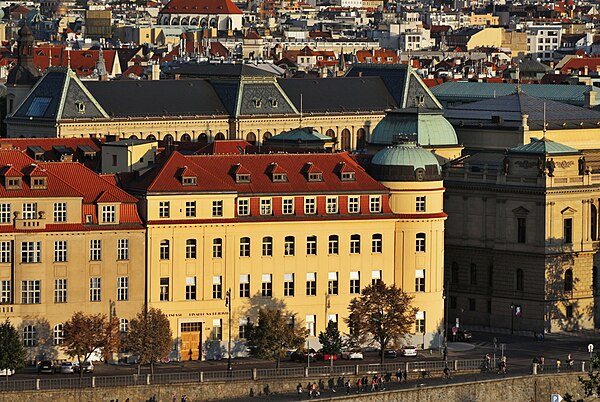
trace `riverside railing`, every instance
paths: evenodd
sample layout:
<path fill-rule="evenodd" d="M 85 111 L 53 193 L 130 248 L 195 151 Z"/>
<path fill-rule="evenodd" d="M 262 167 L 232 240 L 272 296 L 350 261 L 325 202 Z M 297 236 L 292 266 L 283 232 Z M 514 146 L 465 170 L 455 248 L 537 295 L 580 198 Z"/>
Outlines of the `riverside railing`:
<path fill-rule="evenodd" d="M 481 358 L 470 360 L 432 361 L 403 362 L 379 364 L 340 365 L 307 367 L 259 368 L 225 371 L 182 372 L 147 374 L 140 375 L 136 374 L 113 376 L 94 376 L 53 378 L 26 379 L 22 380 L 0 377 L 0 392 L 13 391 L 40 390 L 79 388 L 94 388 L 165 384 L 217 382 L 230 381 L 252 381 L 283 378 L 292 379 L 320 377 L 359 376 L 379 374 L 395 376 L 398 369 L 406 372 L 409 379 L 421 378 L 427 376 L 441 376 L 445 366 L 451 370 L 453 376 L 478 372 L 486 372 Z M 532 366 L 513 366 L 509 364 L 509 368 L 513 373 L 526 374 L 532 374 Z M 585 371 L 588 362 L 581 362 L 581 370 Z M 550 370 L 546 370 L 546 374 L 551 374 Z"/>

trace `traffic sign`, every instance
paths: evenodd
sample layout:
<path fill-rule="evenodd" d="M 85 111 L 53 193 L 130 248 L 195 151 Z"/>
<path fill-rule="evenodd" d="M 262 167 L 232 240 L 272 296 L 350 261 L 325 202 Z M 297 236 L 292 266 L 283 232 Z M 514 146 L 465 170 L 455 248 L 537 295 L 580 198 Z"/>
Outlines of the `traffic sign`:
<path fill-rule="evenodd" d="M 588 352 L 591 353 L 592 353 L 594 349 L 594 345 L 590 343 L 588 346 Z"/>
<path fill-rule="evenodd" d="M 551 402 L 560 402 L 564 399 L 558 394 L 552 394 L 551 397 Z"/>

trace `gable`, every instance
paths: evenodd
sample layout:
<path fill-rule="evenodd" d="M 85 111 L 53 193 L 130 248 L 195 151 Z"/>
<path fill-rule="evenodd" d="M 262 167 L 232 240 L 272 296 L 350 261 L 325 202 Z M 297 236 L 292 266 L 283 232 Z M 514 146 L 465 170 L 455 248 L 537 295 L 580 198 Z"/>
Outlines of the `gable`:
<path fill-rule="evenodd" d="M 294 114 L 296 112 L 288 100 L 274 83 L 250 83 L 252 84 L 242 83 L 242 89 L 241 98 L 239 102 L 237 115 L 266 114 L 276 114 L 289 113 Z"/>
<path fill-rule="evenodd" d="M 78 81 L 70 79 L 68 82 L 63 104 L 59 118 L 101 118 L 106 117 L 100 109 L 95 100 L 84 88 Z"/>

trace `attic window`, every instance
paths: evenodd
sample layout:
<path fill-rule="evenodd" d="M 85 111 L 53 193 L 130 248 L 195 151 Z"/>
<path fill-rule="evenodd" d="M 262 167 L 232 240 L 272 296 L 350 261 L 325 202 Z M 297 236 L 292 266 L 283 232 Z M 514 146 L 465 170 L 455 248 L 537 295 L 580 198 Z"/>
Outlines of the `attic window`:
<path fill-rule="evenodd" d="M 270 101 L 270 105 L 272 108 L 276 108 L 278 107 L 278 103 L 277 99 L 271 98 Z"/>
<path fill-rule="evenodd" d="M 8 177 L 10 178 L 6 178 L 6 184 L 5 186 L 7 190 L 18 190 L 22 188 L 22 179 L 19 177 Z"/>
<path fill-rule="evenodd" d="M 261 108 L 261 99 L 257 98 L 255 98 L 254 100 L 253 98 L 254 107 L 257 108 Z"/>
<path fill-rule="evenodd" d="M 81 101 L 76 101 L 75 104 L 76 108 L 78 112 L 78 113 L 83 114 L 85 113 L 85 103 Z"/>
<path fill-rule="evenodd" d="M 355 172 L 342 172 L 341 175 L 341 181 L 355 181 Z"/>
<path fill-rule="evenodd" d="M 93 56 L 91 54 L 87 53 L 85 55 L 86 58 L 90 58 Z"/>
<path fill-rule="evenodd" d="M 323 181 L 323 174 L 320 172 L 317 172 L 313 173 L 308 173 L 308 181 L 311 182 L 319 182 Z"/>
<path fill-rule="evenodd" d="M 27 116 L 36 117 L 40 117 L 44 115 L 49 105 L 52 100 L 52 97 L 34 97 L 26 113 Z"/>
<path fill-rule="evenodd" d="M 46 177 L 35 177 L 31 178 L 31 188 L 34 189 L 45 189 L 47 188 L 47 184 Z"/>
<path fill-rule="evenodd" d="M 240 173 L 236 174 L 236 183 L 249 183 L 251 182 L 250 178 L 250 174 L 244 173 Z"/>
<path fill-rule="evenodd" d="M 193 186 L 197 185 L 197 177 L 193 176 L 189 176 L 185 177 L 182 177 L 182 182 L 183 186 Z"/>
<path fill-rule="evenodd" d="M 272 177 L 272 181 L 275 182 L 287 182 L 287 174 L 285 173 L 274 173 Z"/>

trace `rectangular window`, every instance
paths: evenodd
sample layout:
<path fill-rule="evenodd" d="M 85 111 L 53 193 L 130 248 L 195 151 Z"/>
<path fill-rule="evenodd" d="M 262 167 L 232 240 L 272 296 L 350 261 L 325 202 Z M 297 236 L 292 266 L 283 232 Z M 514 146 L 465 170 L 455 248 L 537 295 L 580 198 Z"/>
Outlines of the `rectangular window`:
<path fill-rule="evenodd" d="M 21 242 L 21 263 L 36 263 L 41 262 L 41 242 Z"/>
<path fill-rule="evenodd" d="M 294 276 L 293 272 L 288 274 L 284 274 L 284 296 L 288 296 L 291 297 L 295 295 L 295 285 Z"/>
<path fill-rule="evenodd" d="M 238 338 L 241 339 L 246 339 L 248 335 L 249 323 L 248 318 L 240 318 L 239 321 L 239 331 Z"/>
<path fill-rule="evenodd" d="M 240 282 L 239 289 L 240 289 L 239 293 L 240 297 L 245 298 L 251 297 L 250 296 L 250 275 L 246 274 L 242 274 L 241 276 L 240 274 Z"/>
<path fill-rule="evenodd" d="M 573 305 L 567 305 L 566 308 L 565 314 L 566 318 L 573 318 Z"/>
<path fill-rule="evenodd" d="M 196 217 L 196 201 L 186 201 L 185 206 L 185 211 L 186 217 Z"/>
<path fill-rule="evenodd" d="M 116 206 L 114 205 L 103 205 L 102 208 L 102 221 L 105 223 L 115 223 L 116 221 Z"/>
<path fill-rule="evenodd" d="M 359 213 L 360 211 L 360 197 L 358 196 L 349 196 L 348 199 L 348 213 Z"/>
<path fill-rule="evenodd" d="M 468 299 L 469 305 L 469 310 L 471 311 L 475 311 L 476 309 L 476 299 L 474 298 L 470 298 Z"/>
<path fill-rule="evenodd" d="M 270 274 L 263 274 L 262 277 L 261 291 L 261 295 L 264 297 L 272 297 L 272 275 Z"/>
<path fill-rule="evenodd" d="M 66 240 L 62 240 L 60 241 L 55 241 L 54 244 L 54 261 L 57 262 L 66 262 L 67 260 L 67 242 Z"/>
<path fill-rule="evenodd" d="M 250 200 L 247 198 L 241 198 L 239 199 L 238 200 L 238 216 L 245 216 L 250 215 Z"/>
<path fill-rule="evenodd" d="M 306 197 L 304 199 L 304 213 L 308 215 L 311 214 L 316 214 L 316 198 L 312 198 Z"/>
<path fill-rule="evenodd" d="M 262 242 L 262 256 L 272 256 L 273 254 L 273 241 L 272 237 L 263 237 Z"/>
<path fill-rule="evenodd" d="M 526 218 L 522 217 L 518 218 L 517 219 L 517 242 L 520 243 L 526 243 Z"/>
<path fill-rule="evenodd" d="M 283 198 L 282 201 L 282 214 L 286 215 L 290 215 L 294 214 L 294 199 L 292 198 Z"/>
<path fill-rule="evenodd" d="M 350 242 L 350 254 L 360 254 L 360 235 L 354 234 L 356 235 L 351 235 Z"/>
<path fill-rule="evenodd" d="M 12 290 L 11 281 L 9 280 L 0 280 L 0 304 L 8 304 L 12 303 Z"/>
<path fill-rule="evenodd" d="M 381 208 L 381 196 L 370 196 L 370 212 L 373 213 L 379 213 L 382 211 Z"/>
<path fill-rule="evenodd" d="M 222 339 L 222 320 L 220 319 L 213 319 L 213 329 L 211 335 L 211 339 L 217 341 L 221 341 Z"/>
<path fill-rule="evenodd" d="M 212 202 L 212 216 L 215 217 L 219 217 L 223 216 L 223 201 L 221 200 L 216 200 Z"/>
<path fill-rule="evenodd" d="M 101 259 L 101 240 L 99 239 L 93 239 L 91 240 L 90 241 L 90 250 L 89 248 L 90 256 L 90 260 L 93 261 L 100 261 Z"/>
<path fill-rule="evenodd" d="M 10 223 L 11 221 L 11 205 L 6 203 L 2 203 L 1 205 L 0 203 L 0 223 Z"/>
<path fill-rule="evenodd" d="M 222 299 L 222 277 L 220 276 L 213 276 L 213 285 L 212 287 L 213 299 Z"/>
<path fill-rule="evenodd" d="M 196 277 L 186 277 L 186 291 L 185 289 L 186 295 L 186 300 L 196 300 Z"/>
<path fill-rule="evenodd" d="M 331 295 L 337 295 L 339 294 L 338 277 L 338 273 L 336 272 L 329 272 L 328 275 L 328 294 Z"/>
<path fill-rule="evenodd" d="M 287 256 L 294 256 L 295 254 L 295 240 L 294 236 L 286 236 L 284 240 L 284 255 Z"/>
<path fill-rule="evenodd" d="M 339 252 L 339 236 L 337 235 L 330 235 L 328 241 L 328 254 L 331 255 L 337 255 Z"/>
<path fill-rule="evenodd" d="M 41 289 L 39 280 L 27 280 L 22 282 L 22 287 L 21 291 L 22 297 L 22 301 L 21 299 L 22 304 L 41 304 Z"/>
<path fill-rule="evenodd" d="M 250 238 L 246 237 L 242 237 L 240 240 L 240 249 L 239 256 L 242 257 L 250 257 Z"/>
<path fill-rule="evenodd" d="M 54 222 L 66 222 L 67 220 L 67 203 L 65 202 L 55 202 L 54 205 Z"/>
<path fill-rule="evenodd" d="M 426 250 L 426 237 L 424 233 L 418 233 L 416 236 L 415 248 L 416 252 L 425 252 Z"/>
<path fill-rule="evenodd" d="M 306 295 L 309 296 L 316 296 L 316 273 L 307 273 L 306 276 Z"/>
<path fill-rule="evenodd" d="M 380 234 L 373 234 L 372 237 L 372 253 L 382 253 L 382 235 Z"/>
<path fill-rule="evenodd" d="M 169 301 L 169 278 L 163 277 L 164 278 L 160 278 L 160 295 L 159 300 L 162 301 Z"/>
<path fill-rule="evenodd" d="M 306 254 L 309 255 L 316 255 L 317 253 L 317 237 L 315 236 L 309 236 L 307 237 L 306 250 Z"/>
<path fill-rule="evenodd" d="M 29 220 L 36 219 L 37 217 L 37 203 L 25 203 L 23 204 L 22 215 L 24 220 Z"/>
<path fill-rule="evenodd" d="M 118 239 L 117 255 L 117 259 L 120 260 L 128 260 L 129 258 L 129 243 L 128 239 Z"/>
<path fill-rule="evenodd" d="M 415 328 L 417 333 L 425 333 L 426 329 L 425 314 L 426 313 L 422 311 L 418 311 L 416 314 L 415 321 Z"/>
<path fill-rule="evenodd" d="M 272 200 L 269 198 L 261 198 L 260 201 L 260 215 L 272 215 Z"/>
<path fill-rule="evenodd" d="M 159 204 L 159 217 L 162 218 L 169 218 L 170 216 L 170 201 L 160 201 Z"/>
<path fill-rule="evenodd" d="M 197 243 L 196 239 L 187 239 L 186 242 L 186 246 L 185 253 L 186 259 L 196 259 L 197 257 Z"/>
<path fill-rule="evenodd" d="M 572 222 L 573 222 L 572 218 L 565 218 L 563 221 L 563 239 L 564 243 L 569 244 L 573 243 L 572 242 Z"/>
<path fill-rule="evenodd" d="M 307 335 L 310 336 L 316 336 L 316 315 L 307 315 L 306 318 L 306 325 Z"/>
<path fill-rule="evenodd" d="M 360 272 L 358 271 L 353 271 L 351 272 L 350 273 L 350 293 L 353 294 L 360 294 Z"/>
<path fill-rule="evenodd" d="M 92 302 L 101 301 L 101 278 L 97 277 L 92 277 L 94 278 L 90 278 L 90 282 L 89 299 Z"/>
<path fill-rule="evenodd" d="M 415 273 L 415 292 L 425 292 L 425 270 L 416 270 Z"/>
<path fill-rule="evenodd" d="M 376 270 L 372 271 L 372 285 L 375 285 L 381 282 L 382 279 L 381 272 L 380 270 Z"/>
<path fill-rule="evenodd" d="M 426 210 L 426 197 L 424 196 L 420 196 L 416 197 L 416 211 L 419 212 L 425 212 Z"/>
<path fill-rule="evenodd" d="M 8 263 L 12 262 L 12 257 L 11 242 L 9 241 L 0 241 L 0 263 Z"/>
<path fill-rule="evenodd" d="M 327 197 L 326 200 L 326 210 L 328 214 L 334 214 L 338 213 L 338 198 L 336 197 Z"/>
<path fill-rule="evenodd" d="M 457 297 L 455 296 L 450 296 L 450 308 L 452 309 L 456 309 L 457 307 Z"/>
<path fill-rule="evenodd" d="M 117 300 L 120 301 L 127 301 L 128 299 L 128 277 L 126 276 L 122 276 L 117 278 Z"/>

